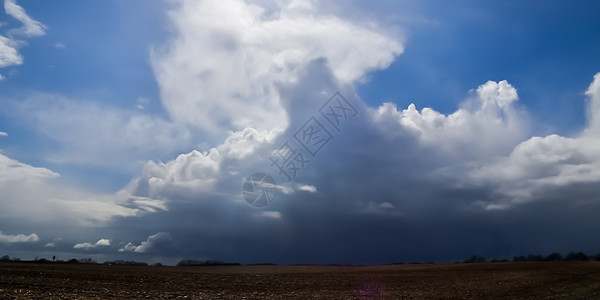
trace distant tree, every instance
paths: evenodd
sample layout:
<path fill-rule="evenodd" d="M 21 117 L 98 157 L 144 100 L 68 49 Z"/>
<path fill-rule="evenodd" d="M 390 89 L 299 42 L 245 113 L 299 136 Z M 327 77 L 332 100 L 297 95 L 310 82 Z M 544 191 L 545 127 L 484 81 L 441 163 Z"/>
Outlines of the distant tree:
<path fill-rule="evenodd" d="M 57 261 L 56 260 L 56 256 L 53 256 L 52 259 L 53 262 Z"/>
<path fill-rule="evenodd" d="M 513 262 L 525 262 L 527 261 L 527 257 L 520 255 L 522 256 L 517 256 L 513 257 Z"/>
<path fill-rule="evenodd" d="M 69 260 L 68 259 L 68 263 L 79 263 L 79 261 L 77 259 L 73 258 Z"/>
<path fill-rule="evenodd" d="M 527 261 L 531 261 L 536 262 L 544 261 L 545 258 L 541 255 L 533 254 L 529 254 L 527 258 Z"/>
<path fill-rule="evenodd" d="M 152 264 L 152 266 L 163 266 L 163 264 L 159 262 Z"/>
<path fill-rule="evenodd" d="M 592 257 L 590 258 L 596 261 L 600 261 L 600 254 L 596 254 L 596 255 Z"/>
<path fill-rule="evenodd" d="M 184 259 L 180 261 L 175 265 L 178 266 L 192 266 L 199 265 L 203 263 L 205 263 L 200 261 L 189 259 Z"/>
<path fill-rule="evenodd" d="M 10 261 L 10 257 L 7 255 L 5 255 L 1 257 L 0 260 L 1 261 Z"/>
<path fill-rule="evenodd" d="M 582 252 L 570 252 L 565 258 L 566 261 L 588 261 L 589 259 L 587 255 Z"/>
<path fill-rule="evenodd" d="M 482 263 L 486 262 L 486 259 L 483 257 L 477 255 L 473 255 L 468 259 L 463 262 L 466 263 Z"/>
<path fill-rule="evenodd" d="M 563 258 L 561 254 L 556 252 L 554 252 L 550 254 L 544 259 L 547 261 L 559 261 L 563 260 Z"/>
<path fill-rule="evenodd" d="M 95 264 L 96 262 L 90 258 L 82 258 L 77 261 L 80 263 Z"/>

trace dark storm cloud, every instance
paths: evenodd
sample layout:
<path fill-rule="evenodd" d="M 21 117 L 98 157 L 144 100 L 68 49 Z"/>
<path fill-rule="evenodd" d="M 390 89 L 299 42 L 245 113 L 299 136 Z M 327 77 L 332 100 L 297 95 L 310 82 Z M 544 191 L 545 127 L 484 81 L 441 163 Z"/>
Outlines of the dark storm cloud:
<path fill-rule="evenodd" d="M 210 132 L 207 139 L 221 144 L 182 154 L 169 161 L 149 161 L 127 187 L 111 196 L 63 189 L 51 181 L 59 175 L 47 169 L 25 165 L 0 154 L 0 181 L 5 205 L 0 222 L 1 232 L 37 234 L 39 241 L 6 247 L 11 251 L 54 253 L 99 259 L 161 260 L 172 263 L 182 258 L 210 259 L 246 262 L 315 263 L 382 263 L 400 261 L 449 261 L 463 259 L 472 254 L 501 257 L 537 252 L 581 250 L 591 252 L 598 251 L 591 228 L 598 228 L 596 187 L 600 184 L 597 117 L 600 100 L 600 74 L 588 90 L 590 126 L 580 134 L 571 138 L 556 136 L 531 138 L 527 117 L 519 106 L 516 88 L 506 81 L 487 81 L 465 93 L 465 100 L 454 113 L 444 115 L 430 108 L 411 105 L 404 109 L 390 102 L 369 108 L 353 88 L 369 70 L 386 68 L 404 48 L 397 38 L 358 26 L 340 18 L 321 15 L 311 3 L 280 8 L 280 17 L 273 23 L 266 22 L 278 16 L 243 2 L 188 2 L 172 12 L 180 38 L 162 52 L 153 53 L 152 62 L 170 121 L 142 117 L 132 124 L 127 117 L 115 118 L 132 125 L 132 135 L 154 137 L 154 128 L 168 128 L 153 148 L 188 140 L 172 138 L 178 128 Z M 296 133 L 312 117 L 322 121 L 332 133 L 332 138 L 289 182 L 268 160 L 286 142 L 294 142 Z M 257 171 L 271 174 L 280 186 L 275 202 L 263 208 L 251 207 L 241 195 L 242 180 Z M 358 111 L 337 130 L 326 123 L 318 109 L 338 91 Z M 129 134 L 123 134 L 120 149 L 137 149 L 154 140 L 142 138 L 131 148 Z M 111 144 L 100 140 L 103 147 L 80 148 L 81 155 L 102 155 Z M 211 20 L 225 20 L 232 32 L 210 27 L 218 23 Z M 88 122 L 85 105 L 72 113 Z M 101 130 L 129 132 L 118 126 L 106 126 Z M 241 17 L 230 17 L 231 11 L 221 3 L 230 4 Z M 249 20 L 254 31 L 235 22 Z M 201 20 L 204 26 L 189 26 L 189 20 Z M 86 129 L 80 133 L 84 137 L 95 131 Z M 43 247 L 57 239 L 55 247 Z M 105 110 L 92 109 L 95 116 Z M 38 113 L 49 117 L 48 110 Z M 88 247 L 73 248 L 77 243 Z M 291 33 L 288 29 L 303 28 Z"/>
<path fill-rule="evenodd" d="M 481 124 L 485 134 L 497 134 L 505 140 L 495 141 L 503 147 L 481 154 L 473 149 L 489 147 L 487 139 L 467 134 L 445 137 L 438 141 L 424 140 L 429 130 L 445 130 L 454 124 L 451 115 L 436 121 L 439 128 L 426 129 L 417 134 L 404 124 L 391 126 L 389 120 L 378 119 L 380 111 L 365 107 L 350 87 L 338 85 L 324 60 L 316 60 L 304 70 L 298 84 L 278 86 L 290 118 L 290 127 L 274 140 L 260 142 L 253 152 L 242 158 L 232 158 L 222 154 L 218 169 L 232 172 L 218 172 L 213 191 L 192 193 L 187 190 L 164 189 L 149 195 L 151 178 L 144 178 L 146 189 L 138 190 L 139 196 L 167 198 L 169 211 L 146 216 L 141 219 L 123 219 L 114 226 L 134 228 L 130 223 L 143 222 L 143 232 L 168 231 L 176 245 L 165 256 L 206 258 L 247 262 L 320 263 L 379 263 L 420 260 L 449 261 L 463 259 L 475 253 L 492 257 L 506 257 L 534 252 L 542 253 L 577 250 L 596 251 L 589 232 L 582 229 L 597 226 L 598 222 L 591 210 L 598 205 L 595 200 L 595 184 L 577 184 L 550 189 L 524 204 L 511 205 L 499 210 L 486 209 L 486 203 L 493 203 L 498 196 L 496 185 L 480 181 L 472 175 L 484 163 L 510 155 L 511 149 L 522 140 L 522 132 L 510 133 L 527 122 L 513 121 L 506 99 L 511 99 L 512 86 L 489 83 L 481 86 L 478 94 L 470 95 L 468 101 L 481 101 L 470 109 L 461 109 L 456 130 L 467 129 L 459 127 Z M 334 90 L 339 90 L 359 111 L 358 116 L 348 122 L 329 144 L 288 184 L 267 159 L 273 150 L 291 138 L 306 119 L 318 113 L 318 109 Z M 280 190 L 275 202 L 264 208 L 250 207 L 240 195 L 242 178 L 256 171 L 271 173 L 278 182 L 290 188 L 287 194 Z M 299 184 L 316 186 L 317 193 L 302 192 L 298 189 Z M 490 95 L 487 88 L 496 88 Z M 461 152 L 461 147 L 471 147 Z"/>

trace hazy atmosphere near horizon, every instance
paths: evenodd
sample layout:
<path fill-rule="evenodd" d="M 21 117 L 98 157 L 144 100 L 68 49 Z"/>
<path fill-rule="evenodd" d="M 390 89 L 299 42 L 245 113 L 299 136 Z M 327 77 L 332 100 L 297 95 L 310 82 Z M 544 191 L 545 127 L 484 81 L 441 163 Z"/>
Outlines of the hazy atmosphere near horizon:
<path fill-rule="evenodd" d="M 475 254 L 489 258 L 510 258 L 517 255 L 577 252 L 600 253 L 600 12 L 600 1 L 434 1 L 200 0 L 62 1 L 4 0 L 0 9 L 0 255 L 22 258 L 91 258 L 96 261 L 129 260 L 174 264 L 183 259 L 212 260 L 246 263 L 376 264 L 420 261 L 453 262 Z"/>

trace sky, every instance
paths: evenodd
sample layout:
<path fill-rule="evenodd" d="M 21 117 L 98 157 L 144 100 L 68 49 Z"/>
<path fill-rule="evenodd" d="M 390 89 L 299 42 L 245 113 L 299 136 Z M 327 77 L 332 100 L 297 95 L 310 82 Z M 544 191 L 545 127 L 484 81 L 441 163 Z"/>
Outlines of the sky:
<path fill-rule="evenodd" d="M 394 262 L 463 260 L 475 254 L 491 258 L 505 258 L 532 253 L 583 251 L 592 254 L 600 253 L 596 232 L 600 229 L 600 37 L 599 3 L 592 1 L 454 1 L 350 1 L 284 0 L 58 1 L 49 2 L 5 0 L 0 8 L 0 254 L 27 259 L 37 257 L 65 259 L 89 257 L 101 261 L 120 259 L 173 264 L 182 259 L 215 260 L 240 262 L 381 264 Z"/>

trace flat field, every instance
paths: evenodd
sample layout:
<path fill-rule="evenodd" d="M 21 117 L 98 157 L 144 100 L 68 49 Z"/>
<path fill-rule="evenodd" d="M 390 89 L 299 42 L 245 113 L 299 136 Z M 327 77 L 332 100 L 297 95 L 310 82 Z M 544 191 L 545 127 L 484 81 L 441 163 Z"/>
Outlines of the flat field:
<path fill-rule="evenodd" d="M 202 299 L 416 299 L 429 298 L 460 299 L 478 298 L 485 299 L 590 299 L 600 299 L 600 262 L 574 262 L 449 264 L 394 265 L 378 266 L 226 266 L 208 267 L 159 267 L 48 263 L 44 264 L 0 262 L 0 298 L 36 299 L 69 298 L 87 299 L 122 298 L 147 298 L 152 299 L 175 298 Z"/>

